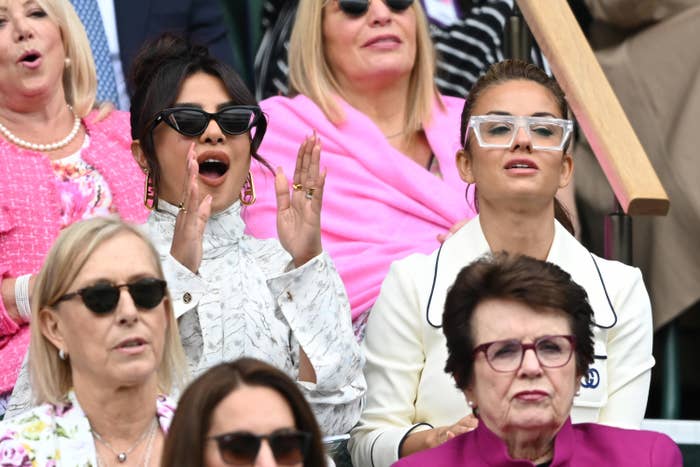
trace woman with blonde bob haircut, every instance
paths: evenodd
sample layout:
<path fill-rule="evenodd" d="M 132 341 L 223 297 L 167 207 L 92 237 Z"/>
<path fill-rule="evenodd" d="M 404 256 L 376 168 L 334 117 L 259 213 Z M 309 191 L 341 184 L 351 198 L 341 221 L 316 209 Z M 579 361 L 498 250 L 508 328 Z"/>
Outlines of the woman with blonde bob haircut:
<path fill-rule="evenodd" d="M 139 238 L 148 248 L 149 258 L 153 263 L 158 279 L 164 277 L 158 254 L 148 238 L 136 227 L 115 219 L 99 218 L 94 220 L 78 223 L 61 237 L 60 246 L 53 249 L 47 258 L 43 273 L 37 277 L 32 306 L 32 310 L 42 310 L 64 295 L 94 251 L 107 241 L 121 234 L 132 234 Z M 59 350 L 42 332 L 41 326 L 32 327 L 29 360 L 30 373 L 36 404 L 49 403 L 57 404 L 64 400 L 65 395 L 73 386 L 70 362 L 59 357 Z M 163 360 L 157 371 L 159 390 L 164 394 L 169 394 L 174 386 L 184 387 L 186 367 L 184 354 L 180 341 L 177 326 L 177 321 L 173 319 L 169 322 L 165 332 L 165 344 Z M 171 317 L 173 310 L 169 292 L 166 288 L 164 304 L 167 314 Z M 40 322 L 39 311 L 35 311 L 33 321 Z"/>
<path fill-rule="evenodd" d="M 468 203 L 464 203 L 466 185 L 460 178 L 454 163 L 454 153 L 459 147 L 458 116 L 464 100 L 440 95 L 435 85 L 435 53 L 429 36 L 427 18 L 419 0 L 325 0 L 300 0 L 289 46 L 289 97 L 273 97 L 260 103 L 269 118 L 268 130 L 260 151 L 273 166 L 294 169 L 294 147 L 314 130 L 323 142 L 323 160 L 331 177 L 324 194 L 323 240 L 335 262 L 347 288 L 356 330 L 360 334 L 368 312 L 374 301 L 391 262 L 416 252 L 429 252 L 457 224 L 475 214 Z M 271 177 L 260 167 L 255 173 L 262 188 L 256 205 L 250 207 L 249 231 L 257 236 L 269 237 L 274 235 L 276 209 Z"/>
<path fill-rule="evenodd" d="M 0 146 L 0 245 L 0 349 L 0 415 L 2 415 L 15 385 L 30 339 L 31 300 L 36 273 L 42 266 L 45 256 L 61 230 L 80 220 L 117 214 L 129 222 L 144 222 L 148 211 L 143 207 L 139 194 L 145 177 L 131 156 L 128 112 L 94 110 L 97 78 L 90 46 L 82 23 L 68 0 L 5 0 L 1 11 L 0 52 Z"/>
<path fill-rule="evenodd" d="M 157 253 L 147 239 L 134 227 L 115 219 L 99 218 L 77 223 L 65 230 L 54 245 L 38 277 L 33 298 L 33 323 L 29 357 L 37 407 L 0 424 L 0 451 L 13 454 L 13 465 L 47 465 L 52 459 L 73 465 L 106 465 L 133 459 L 141 465 L 159 465 L 160 452 L 174 411 L 174 404 L 162 394 L 170 393 L 174 385 L 181 389 L 185 380 L 185 360 L 171 303 Z"/>

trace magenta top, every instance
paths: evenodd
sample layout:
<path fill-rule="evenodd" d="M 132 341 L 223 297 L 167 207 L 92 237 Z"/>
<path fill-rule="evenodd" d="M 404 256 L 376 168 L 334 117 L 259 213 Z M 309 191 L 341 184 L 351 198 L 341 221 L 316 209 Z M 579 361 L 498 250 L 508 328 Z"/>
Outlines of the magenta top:
<path fill-rule="evenodd" d="M 49 159 L 42 153 L 18 147 L 0 138 L 0 265 L 0 278 L 15 277 L 24 274 L 38 272 L 42 265 L 44 258 L 61 229 L 63 208 L 54 170 Z M 142 202 L 144 176 L 131 154 L 129 113 L 114 111 L 102 122 L 95 122 L 96 112 L 91 113 L 83 120 L 90 138 L 90 145 L 81 152 L 82 159 L 95 169 L 104 178 L 111 192 L 113 206 L 121 217 L 129 221 L 141 223 L 146 220 L 148 213 Z M 20 326 L 10 319 L 0 299 L 0 394 L 12 390 L 29 343 L 29 327 L 25 325 Z"/>
<path fill-rule="evenodd" d="M 445 107 L 444 112 L 435 103 L 430 121 L 424 123 L 424 130 L 433 153 L 438 162 L 442 179 L 392 147 L 388 141 L 371 119 L 341 100 L 345 121 L 337 125 L 328 120 L 320 108 L 307 97 L 300 95 L 293 98 L 275 97 L 264 100 L 260 105 L 270 121 L 259 153 L 274 167 L 282 166 L 287 176 L 292 178 L 298 149 L 304 138 L 315 130 L 320 137 L 322 146 L 321 166 L 328 169 L 321 217 L 323 246 L 330 254 L 346 286 L 354 320 L 373 305 L 391 263 L 412 253 L 428 253 L 440 246 L 435 236 L 445 232 L 457 222 L 475 215 L 471 193 L 469 204 L 465 198 L 466 184 L 460 178 L 455 162 L 456 151 L 460 148 L 459 139 L 460 118 L 464 99 L 442 97 Z M 273 175 L 259 164 L 252 163 L 258 201 L 245 212 L 245 221 L 251 234 L 258 237 L 276 237 L 276 203 Z"/>
<path fill-rule="evenodd" d="M 591 423 L 573 424 L 568 418 L 555 437 L 554 446 L 554 456 L 549 467 L 580 467 L 603 466 L 628 467 L 683 467 L 683 462 L 679 448 L 667 435 L 651 431 L 623 429 Z M 405 457 L 394 463 L 392 467 L 452 467 L 462 465 L 473 467 L 489 466 L 508 467 L 534 467 L 534 463 L 524 460 L 514 460 L 508 454 L 505 442 L 491 431 L 481 421 L 475 430 L 456 437 L 437 447 Z"/>

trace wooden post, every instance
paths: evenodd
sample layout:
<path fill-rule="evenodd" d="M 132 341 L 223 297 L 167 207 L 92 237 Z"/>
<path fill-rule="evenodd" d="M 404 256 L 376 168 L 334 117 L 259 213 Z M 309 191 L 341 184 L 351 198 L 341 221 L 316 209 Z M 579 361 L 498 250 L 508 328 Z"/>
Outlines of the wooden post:
<path fill-rule="evenodd" d="M 668 197 L 622 108 L 593 53 L 566 0 L 516 0 L 532 33 L 549 63 L 555 77 L 567 96 L 568 102 L 591 146 L 624 212 L 630 215 L 665 215 L 670 207 Z"/>

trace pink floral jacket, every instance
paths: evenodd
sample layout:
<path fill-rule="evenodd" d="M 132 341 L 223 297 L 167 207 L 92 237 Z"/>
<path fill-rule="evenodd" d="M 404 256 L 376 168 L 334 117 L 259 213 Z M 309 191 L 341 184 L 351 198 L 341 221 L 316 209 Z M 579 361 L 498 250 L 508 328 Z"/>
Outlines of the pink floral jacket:
<path fill-rule="evenodd" d="M 48 158 L 42 153 L 19 148 L 0 138 L 0 279 L 38 272 L 48 251 L 59 232 L 61 224 L 59 195 L 53 182 L 55 176 Z M 90 138 L 90 145 L 82 151 L 82 157 L 102 175 L 112 192 L 114 204 L 120 216 L 129 221 L 141 223 L 146 220 L 148 212 L 143 206 L 142 198 L 144 177 L 130 152 L 130 132 L 129 113 L 114 111 L 110 116 L 99 122 L 94 122 L 94 112 L 83 120 Z M 29 338 L 28 325 L 19 326 L 9 317 L 1 299 L 0 302 L 0 394 L 12 390 L 28 345 Z"/>
<path fill-rule="evenodd" d="M 68 402 L 64 405 L 43 404 L 12 419 L 0 423 L 0 467 L 31 467 L 35 466 L 58 467 L 97 467 L 95 445 L 88 418 L 81 409 L 74 392 L 70 391 L 67 396 Z M 161 430 L 167 434 L 175 411 L 175 402 L 164 396 L 158 396 L 156 403 L 156 414 Z"/>

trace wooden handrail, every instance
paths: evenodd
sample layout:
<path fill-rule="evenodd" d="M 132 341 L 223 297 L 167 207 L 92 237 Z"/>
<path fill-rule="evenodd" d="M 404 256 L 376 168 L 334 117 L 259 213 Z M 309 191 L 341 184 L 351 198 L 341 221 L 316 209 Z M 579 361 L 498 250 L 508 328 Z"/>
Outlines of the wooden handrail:
<path fill-rule="evenodd" d="M 566 0 L 517 0 L 518 5 L 534 37 L 548 61 L 555 77 L 566 94 L 568 103 L 600 164 L 623 210 L 629 215 L 666 215 L 669 208 L 669 199 L 644 150 L 575 18 Z"/>

